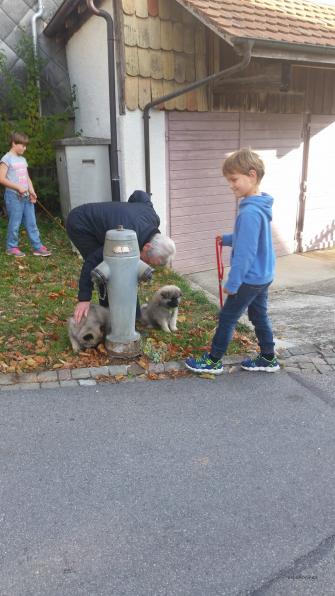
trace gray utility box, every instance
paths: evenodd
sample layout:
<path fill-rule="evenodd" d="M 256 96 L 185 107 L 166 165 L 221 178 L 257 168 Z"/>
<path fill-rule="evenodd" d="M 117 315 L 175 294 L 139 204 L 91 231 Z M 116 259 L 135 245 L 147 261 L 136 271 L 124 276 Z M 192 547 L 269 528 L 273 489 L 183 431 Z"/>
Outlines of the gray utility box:
<path fill-rule="evenodd" d="M 75 207 L 86 203 L 95 202 L 112 201 L 111 190 L 109 156 L 109 140 L 89 137 L 74 137 L 61 139 L 55 143 L 56 151 L 56 158 L 57 170 L 60 194 L 60 202 L 62 215 L 65 220 L 69 212 Z"/>

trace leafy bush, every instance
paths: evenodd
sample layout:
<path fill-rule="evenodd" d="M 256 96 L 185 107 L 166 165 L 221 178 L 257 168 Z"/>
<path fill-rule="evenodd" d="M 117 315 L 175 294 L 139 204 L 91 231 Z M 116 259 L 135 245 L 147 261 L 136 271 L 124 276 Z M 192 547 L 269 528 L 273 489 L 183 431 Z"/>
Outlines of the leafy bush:
<path fill-rule="evenodd" d="M 59 211 L 58 188 L 57 184 L 54 142 L 63 136 L 66 128 L 73 113 L 73 105 L 74 95 L 69 99 L 67 108 L 64 112 L 51 115 L 40 115 L 39 105 L 46 93 L 40 91 L 38 82 L 41 78 L 43 62 L 34 55 L 32 39 L 24 35 L 17 47 L 17 53 L 25 65 L 25 75 L 23 81 L 9 69 L 4 54 L 0 52 L 0 76 L 3 82 L 0 94 L 0 154 L 2 155 L 8 151 L 8 141 L 11 131 L 15 130 L 23 132 L 29 136 L 30 140 L 26 154 L 32 179 L 39 198 L 46 207 L 54 212 Z"/>

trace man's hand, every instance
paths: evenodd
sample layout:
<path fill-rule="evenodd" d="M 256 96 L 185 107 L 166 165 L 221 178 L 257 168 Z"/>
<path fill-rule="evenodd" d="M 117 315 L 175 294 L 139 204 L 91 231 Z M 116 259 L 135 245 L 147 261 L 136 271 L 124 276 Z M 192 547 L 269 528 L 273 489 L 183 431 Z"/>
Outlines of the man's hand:
<path fill-rule="evenodd" d="M 90 305 L 90 301 L 84 301 L 82 302 L 78 302 L 74 312 L 74 318 L 76 323 L 79 324 L 82 318 L 83 317 L 87 317 Z"/>
<path fill-rule="evenodd" d="M 224 287 L 223 288 L 223 293 L 228 294 L 226 295 L 231 296 L 236 295 L 236 292 L 231 292 Z"/>

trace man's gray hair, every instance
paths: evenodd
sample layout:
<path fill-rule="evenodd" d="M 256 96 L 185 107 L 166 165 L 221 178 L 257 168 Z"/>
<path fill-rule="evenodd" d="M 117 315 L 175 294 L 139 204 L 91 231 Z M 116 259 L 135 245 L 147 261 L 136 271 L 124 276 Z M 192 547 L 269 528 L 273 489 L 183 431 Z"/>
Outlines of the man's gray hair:
<path fill-rule="evenodd" d="M 159 233 L 156 233 L 150 240 L 150 244 L 151 246 L 147 254 L 153 257 L 161 259 L 161 264 L 164 265 L 168 263 L 176 254 L 176 249 L 174 241 L 169 237 Z"/>

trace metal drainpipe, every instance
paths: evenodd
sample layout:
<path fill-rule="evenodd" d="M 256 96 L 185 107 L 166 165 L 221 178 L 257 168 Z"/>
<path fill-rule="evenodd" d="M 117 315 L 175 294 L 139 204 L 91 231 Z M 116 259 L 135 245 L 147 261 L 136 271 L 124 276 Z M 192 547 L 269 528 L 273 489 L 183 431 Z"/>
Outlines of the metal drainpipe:
<path fill-rule="evenodd" d="M 120 201 L 120 182 L 118 166 L 117 131 L 116 121 L 115 86 L 115 74 L 114 51 L 114 25 L 112 17 L 108 12 L 97 8 L 94 4 L 94 0 L 86 0 L 88 9 L 97 16 L 102 17 L 106 20 L 107 28 L 108 65 L 109 91 L 110 125 L 110 134 L 111 138 L 110 147 L 110 170 L 112 197 L 112 200 L 116 201 Z"/>
<path fill-rule="evenodd" d="M 201 80 L 196 81 L 180 90 L 168 94 L 148 103 L 144 108 L 143 116 L 144 122 L 144 138 L 145 160 L 145 168 L 146 190 L 147 193 L 151 194 L 150 163 L 150 145 L 149 122 L 150 117 L 149 112 L 152 107 L 186 93 L 221 77 L 225 77 L 242 70 L 250 64 L 252 48 L 254 44 L 254 40 L 247 40 L 244 45 L 246 46 L 243 58 L 240 62 L 233 66 L 208 76 Z"/>
<path fill-rule="evenodd" d="M 37 32 L 36 19 L 42 18 L 44 6 L 42 0 L 38 0 L 38 10 L 32 17 L 31 21 L 32 33 L 34 53 L 35 60 L 37 60 L 38 56 Z M 41 91 L 40 88 L 40 81 L 39 76 L 36 81 L 38 90 L 39 112 L 40 117 L 42 114 Z"/>

